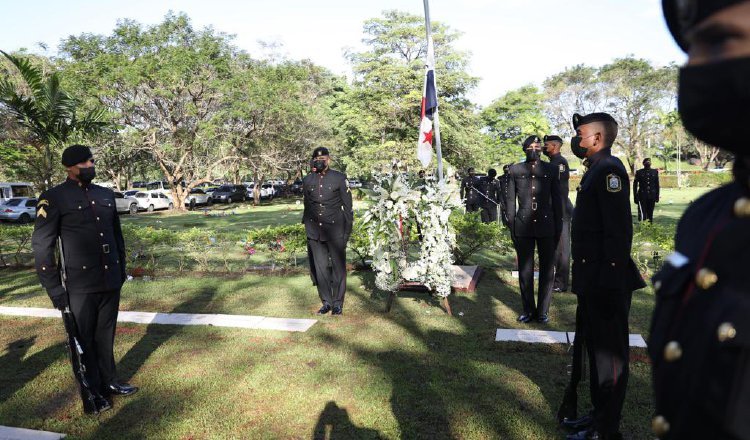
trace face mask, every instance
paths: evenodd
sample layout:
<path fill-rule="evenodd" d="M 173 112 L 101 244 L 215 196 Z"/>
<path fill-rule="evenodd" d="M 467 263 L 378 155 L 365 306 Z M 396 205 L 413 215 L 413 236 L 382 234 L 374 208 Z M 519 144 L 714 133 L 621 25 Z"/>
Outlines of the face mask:
<path fill-rule="evenodd" d="M 649 169 L 651 168 L 651 163 L 649 162 L 645 162 L 644 164 L 644 168 Z"/>
<path fill-rule="evenodd" d="M 78 178 L 81 182 L 89 184 L 95 177 L 96 175 L 95 167 L 93 165 L 92 167 L 84 168 L 79 168 L 79 171 Z"/>
<path fill-rule="evenodd" d="M 544 148 L 542 151 L 542 152 L 546 157 L 550 157 L 550 154 L 547 148 Z"/>
<path fill-rule="evenodd" d="M 581 159 L 585 159 L 588 148 L 580 145 L 580 144 L 584 138 L 583 137 L 579 136 L 575 136 L 571 138 L 571 149 L 574 155 Z M 587 139 L 596 135 L 595 134 L 585 138 Z"/>
<path fill-rule="evenodd" d="M 678 108 L 685 128 L 700 140 L 714 146 L 741 154 L 747 154 L 746 145 L 741 139 L 746 132 L 750 118 L 750 56 L 699 66 L 687 66 L 680 69 L 678 103 Z"/>
<path fill-rule="evenodd" d="M 317 160 L 313 161 L 313 167 L 315 168 L 315 172 L 319 173 L 325 170 L 326 166 L 326 161 L 324 160 Z"/>
<path fill-rule="evenodd" d="M 529 161 L 537 161 L 540 157 L 540 151 L 536 149 L 529 149 L 525 151 L 526 155 L 526 160 Z"/>

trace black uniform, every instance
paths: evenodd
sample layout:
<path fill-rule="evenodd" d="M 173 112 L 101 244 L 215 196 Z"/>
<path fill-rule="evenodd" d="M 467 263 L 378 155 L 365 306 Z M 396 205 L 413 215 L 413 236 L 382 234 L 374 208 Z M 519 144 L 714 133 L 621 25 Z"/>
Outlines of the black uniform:
<path fill-rule="evenodd" d="M 506 206 L 506 202 L 508 197 L 508 187 L 509 175 L 507 172 L 502 175 L 498 177 L 499 187 L 501 195 L 499 200 L 501 212 L 500 213 L 501 219 L 504 225 L 508 226 L 509 223 L 508 218 L 508 211 Z"/>
<path fill-rule="evenodd" d="M 629 188 L 628 175 L 621 161 L 610 154 L 611 150 L 607 148 L 587 158 L 589 169 L 583 177 L 578 191 L 572 223 L 572 291 L 578 295 L 579 318 L 576 323 L 576 333 L 583 334 L 590 361 L 591 397 L 594 408 L 594 426 L 600 433 L 613 433 L 618 431 L 629 373 L 629 333 L 628 320 L 632 291 L 645 285 L 630 255 L 632 240 L 632 222 L 629 203 Z"/>
<path fill-rule="evenodd" d="M 480 200 L 481 196 L 477 193 L 477 188 L 480 183 L 480 177 L 468 175 L 462 180 L 460 188 L 460 196 L 463 201 L 464 199 L 467 212 L 477 212 L 480 208 Z"/>
<path fill-rule="evenodd" d="M 303 179 L 304 201 L 304 211 L 302 221 L 304 223 L 308 240 L 308 253 L 312 280 L 317 289 L 322 302 L 332 307 L 342 307 L 346 289 L 346 245 L 352 230 L 353 222 L 352 198 L 346 177 L 343 173 L 330 169 L 322 173 L 310 173 Z"/>
<path fill-rule="evenodd" d="M 570 172 L 567 160 L 559 153 L 549 157 L 550 164 L 557 168 L 560 184 L 560 191 L 562 203 L 562 230 L 555 257 L 555 275 L 553 288 L 564 292 L 569 289 L 570 262 L 570 229 L 574 206 L 569 198 L 569 182 Z"/>
<path fill-rule="evenodd" d="M 642 168 L 636 172 L 633 184 L 634 203 L 638 206 L 639 220 L 642 221 L 648 220 L 653 222 L 653 213 L 655 205 L 659 200 L 660 192 L 658 170 L 651 168 Z"/>
<path fill-rule="evenodd" d="M 83 184 L 70 179 L 40 195 L 32 240 L 36 271 L 42 285 L 52 299 L 67 294 L 84 347 L 86 372 L 86 377 L 94 390 L 99 389 L 102 395 L 108 395 L 110 391 L 106 387 L 116 381 L 113 347 L 121 287 L 126 278 L 125 261 L 125 246 L 112 190 L 93 184 Z M 66 273 L 65 288 L 62 284 L 59 265 L 55 255 L 58 236 L 62 240 Z"/>
<path fill-rule="evenodd" d="M 562 206 L 559 186 L 558 169 L 546 162 L 538 160 L 531 162 L 518 163 L 510 167 L 508 181 L 506 205 L 508 212 L 509 226 L 514 237 L 519 263 L 519 279 L 524 315 L 543 317 L 548 313 L 554 270 L 554 257 L 562 226 Z M 538 300 L 536 305 L 534 299 L 534 249 L 536 245 L 539 255 L 539 285 Z M 519 202 L 516 211 L 516 198 Z"/>
<path fill-rule="evenodd" d="M 480 201 L 482 222 L 486 223 L 497 222 L 498 218 L 498 207 L 503 196 L 499 179 L 486 176 L 481 178 L 478 190 L 482 193 L 479 195 Z"/>

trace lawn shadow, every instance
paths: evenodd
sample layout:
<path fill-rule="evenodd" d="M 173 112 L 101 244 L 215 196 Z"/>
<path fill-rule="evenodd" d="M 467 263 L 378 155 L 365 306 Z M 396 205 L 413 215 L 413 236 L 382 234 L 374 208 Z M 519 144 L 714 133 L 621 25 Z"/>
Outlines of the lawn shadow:
<path fill-rule="evenodd" d="M 0 357 L 0 371 L 3 371 L 0 390 L 0 403 L 6 401 L 17 391 L 33 380 L 62 356 L 64 349 L 61 343 L 52 345 L 26 358 L 28 350 L 36 343 L 36 336 L 19 339 L 8 344 L 6 349 L 7 353 Z"/>
<path fill-rule="evenodd" d="M 366 428 L 356 426 L 350 419 L 347 409 L 343 407 L 339 407 L 334 401 L 329 401 L 325 406 L 319 417 L 312 434 L 312 440 L 360 439 L 381 439 L 383 438 L 377 430 Z"/>

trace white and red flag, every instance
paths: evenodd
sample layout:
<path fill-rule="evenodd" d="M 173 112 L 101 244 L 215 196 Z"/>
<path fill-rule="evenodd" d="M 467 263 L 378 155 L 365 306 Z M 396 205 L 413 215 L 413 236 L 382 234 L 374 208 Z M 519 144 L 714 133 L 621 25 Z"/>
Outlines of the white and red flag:
<path fill-rule="evenodd" d="M 429 37 L 426 61 L 426 68 L 421 109 L 421 118 L 419 138 L 417 149 L 417 157 L 425 168 L 430 164 L 433 152 L 433 145 L 434 129 L 433 124 L 438 110 L 434 66 L 434 49 L 432 39 L 433 38 Z"/>

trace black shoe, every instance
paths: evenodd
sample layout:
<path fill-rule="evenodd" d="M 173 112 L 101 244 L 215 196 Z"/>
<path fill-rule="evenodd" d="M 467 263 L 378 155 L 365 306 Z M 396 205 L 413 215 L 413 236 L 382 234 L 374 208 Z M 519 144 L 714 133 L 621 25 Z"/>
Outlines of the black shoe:
<path fill-rule="evenodd" d="M 585 430 L 589 428 L 593 425 L 594 420 L 590 413 L 583 416 L 575 419 L 564 418 L 561 424 L 565 427 L 569 429 L 577 431 L 581 430 Z"/>
<path fill-rule="evenodd" d="M 334 306 L 333 308 L 332 315 L 341 315 L 343 314 L 343 310 L 341 306 Z"/>
<path fill-rule="evenodd" d="M 549 322 L 549 318 L 547 314 L 542 314 L 537 317 L 537 321 L 540 323 L 547 323 Z"/>
<path fill-rule="evenodd" d="M 90 415 L 97 415 L 108 410 L 112 409 L 112 407 L 108 400 L 100 396 L 95 396 L 91 400 L 84 398 L 83 405 L 84 413 Z"/>
<path fill-rule="evenodd" d="M 530 314 L 521 314 L 517 319 L 518 322 L 524 323 L 528 323 L 533 320 L 533 316 Z"/>
<path fill-rule="evenodd" d="M 331 311 L 331 306 L 327 304 L 324 304 L 317 312 L 318 315 L 324 315 Z"/>
<path fill-rule="evenodd" d="M 106 387 L 106 394 L 109 395 L 128 396 L 133 394 L 137 392 L 140 388 L 127 384 L 121 384 L 116 382 L 112 383 Z"/>

